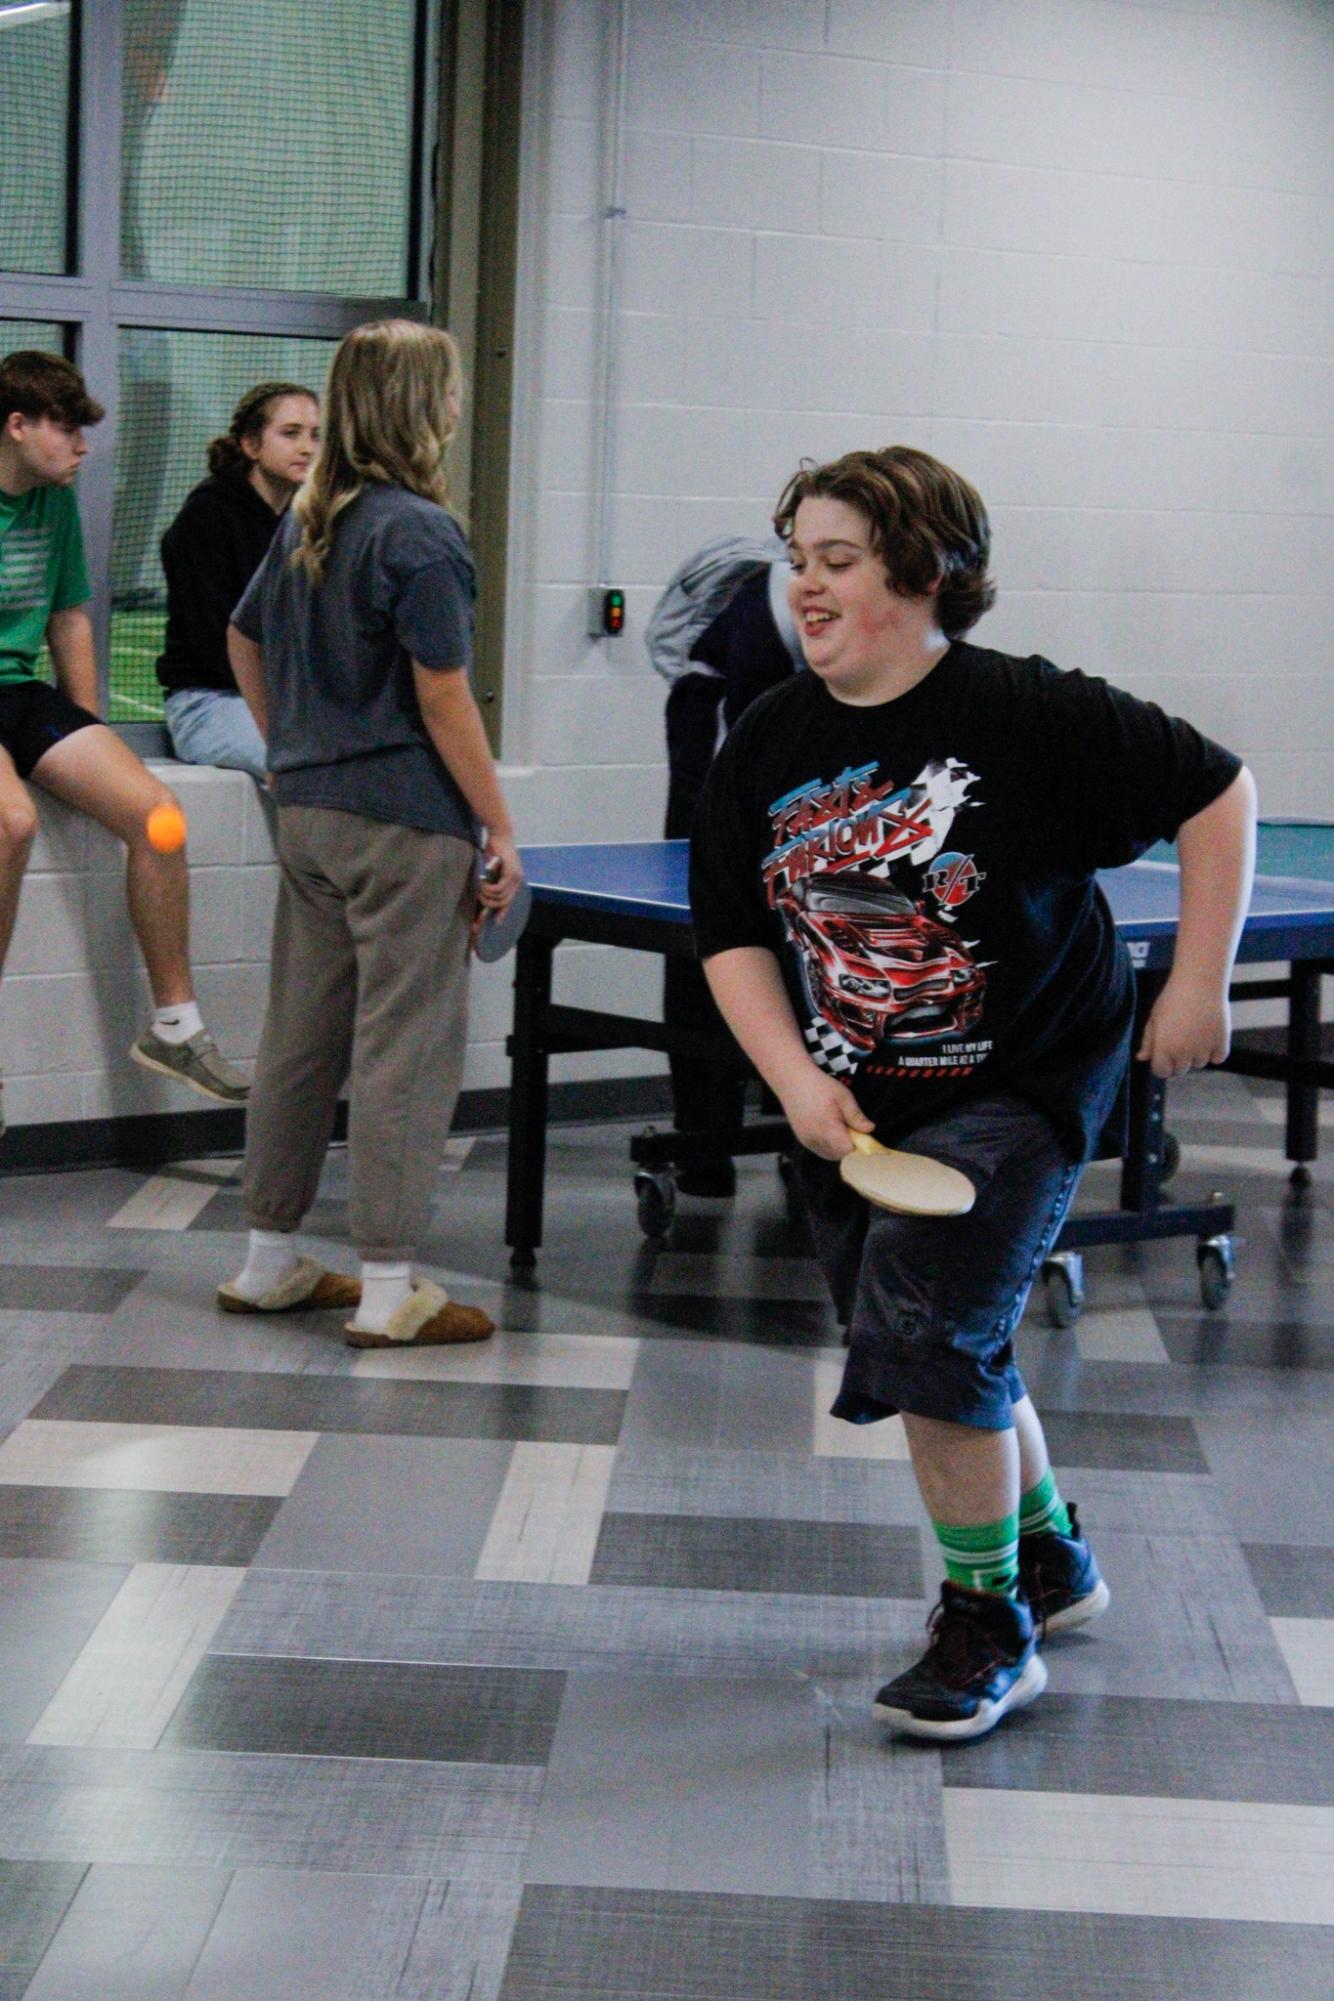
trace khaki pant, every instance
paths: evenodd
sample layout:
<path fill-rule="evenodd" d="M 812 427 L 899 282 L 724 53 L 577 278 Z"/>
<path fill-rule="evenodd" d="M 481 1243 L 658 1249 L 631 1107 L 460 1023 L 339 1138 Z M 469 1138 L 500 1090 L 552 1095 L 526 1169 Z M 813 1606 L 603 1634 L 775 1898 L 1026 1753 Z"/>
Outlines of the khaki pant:
<path fill-rule="evenodd" d="M 364 1259 L 410 1262 L 429 1221 L 431 1201 L 460 1086 L 466 1038 L 469 928 L 475 905 L 474 848 L 460 838 L 387 824 L 357 814 L 314 807 L 283 807 L 278 810 L 280 877 L 268 1004 L 247 1118 L 245 1193 L 251 1228 L 296 1230 L 314 1200 L 341 1087 L 349 1083 L 349 1234 Z"/>

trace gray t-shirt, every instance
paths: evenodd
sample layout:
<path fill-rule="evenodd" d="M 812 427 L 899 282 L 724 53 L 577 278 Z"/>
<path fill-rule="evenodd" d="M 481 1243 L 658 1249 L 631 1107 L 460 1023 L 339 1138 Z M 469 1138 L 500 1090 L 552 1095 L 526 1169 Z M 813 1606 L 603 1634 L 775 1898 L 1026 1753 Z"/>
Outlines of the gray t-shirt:
<path fill-rule="evenodd" d="M 465 535 L 447 510 L 399 487 L 372 482 L 338 518 L 323 582 L 316 588 L 290 561 L 301 527 L 290 510 L 232 616 L 239 630 L 263 649 L 269 721 L 268 760 L 279 805 L 317 805 L 473 841 L 478 831 L 475 819 L 427 735 L 414 689 L 412 662 L 444 672 L 471 665 L 475 572 Z"/>

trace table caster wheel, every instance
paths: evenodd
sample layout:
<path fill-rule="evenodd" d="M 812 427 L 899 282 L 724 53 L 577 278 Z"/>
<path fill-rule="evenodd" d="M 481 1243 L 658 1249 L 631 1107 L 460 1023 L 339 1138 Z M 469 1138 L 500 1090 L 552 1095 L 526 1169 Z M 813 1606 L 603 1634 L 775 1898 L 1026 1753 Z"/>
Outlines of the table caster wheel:
<path fill-rule="evenodd" d="M 1201 1299 L 1206 1310 L 1217 1311 L 1223 1306 L 1231 1289 L 1235 1274 L 1235 1260 L 1231 1239 L 1225 1235 L 1201 1241 L 1197 1249 L 1197 1259 Z"/>
<path fill-rule="evenodd" d="M 669 1168 L 651 1171 L 642 1169 L 635 1173 L 634 1180 L 639 1226 L 646 1237 L 656 1240 L 666 1237 L 674 1218 L 676 1203 L 676 1184 L 674 1175 Z"/>
<path fill-rule="evenodd" d="M 1042 1270 L 1048 1320 L 1051 1326 L 1058 1329 L 1071 1328 L 1078 1319 L 1085 1300 L 1082 1255 L 1077 1252 L 1055 1253 L 1045 1261 Z"/>
<path fill-rule="evenodd" d="M 1163 1136 L 1162 1160 L 1159 1173 L 1160 1186 L 1165 1185 L 1171 1181 L 1178 1171 L 1181 1161 L 1181 1149 L 1179 1141 L 1174 1133 L 1167 1131 Z"/>

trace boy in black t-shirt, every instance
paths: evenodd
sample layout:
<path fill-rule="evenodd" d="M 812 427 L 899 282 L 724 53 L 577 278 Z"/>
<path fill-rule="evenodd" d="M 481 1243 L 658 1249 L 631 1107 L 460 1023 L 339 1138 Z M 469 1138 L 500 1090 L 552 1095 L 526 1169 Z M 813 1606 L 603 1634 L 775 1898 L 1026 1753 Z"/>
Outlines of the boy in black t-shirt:
<path fill-rule="evenodd" d="M 798 1164 L 821 1260 L 849 1330 L 849 1357 L 834 1414 L 859 1423 L 902 1413 L 917 1480 L 943 1549 L 946 1578 L 924 1658 L 878 1694 L 875 1713 L 907 1734 L 945 1741 L 978 1736 L 1046 1686 L 1037 1633 L 1093 1619 L 1109 1602 L 1094 1556 L 1053 1482 L 1041 1425 L 1014 1361 L 1012 1338 L 1031 1284 L 1125 1078 L 1134 980 L 1093 872 L 1127 863 L 1159 837 L 1179 839 L 1182 910 L 1173 966 L 1136 1055 L 1164 1078 L 1223 1059 L 1230 1042 L 1226 991 L 1253 867 L 1254 785 L 1237 759 L 1183 722 L 1096 679 L 969 646 L 962 638 L 993 602 L 986 510 L 969 484 L 928 455 L 899 446 L 800 471 L 774 517 L 792 555 L 791 600 L 810 670 L 759 700 L 738 722 L 711 773 L 694 829 L 691 895 L 698 948 L 718 1005 L 803 1143 Z M 937 1221 L 873 1211 L 837 1177 L 850 1126 L 948 1162 L 974 1182 L 977 1202 L 967 1217 Z"/>

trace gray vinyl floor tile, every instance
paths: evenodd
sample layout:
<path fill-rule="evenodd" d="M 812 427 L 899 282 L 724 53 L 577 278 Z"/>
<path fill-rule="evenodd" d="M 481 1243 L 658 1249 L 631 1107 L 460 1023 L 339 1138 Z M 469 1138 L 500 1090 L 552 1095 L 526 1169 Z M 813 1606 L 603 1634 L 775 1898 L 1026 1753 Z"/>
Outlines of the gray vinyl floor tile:
<path fill-rule="evenodd" d="M 1051 1458 L 1056 1466 L 1103 1466 L 1150 1471 L 1204 1472 L 1209 1469 L 1189 1419 L 1124 1414 L 1053 1411 L 1043 1408 L 1042 1416 Z"/>
<path fill-rule="evenodd" d="M 115 1311 L 145 1276 L 141 1269 L 82 1267 L 63 1265 L 10 1263 L 0 1267 L 0 1310 L 51 1311 L 73 1314 L 107 1314 Z"/>
<path fill-rule="evenodd" d="M 1334 1549 L 1288 1544 L 1242 1544 L 1243 1553 L 1266 1613 L 1272 1617 L 1334 1620 Z"/>
<path fill-rule="evenodd" d="M 150 1492 L 0 1485 L 0 1556 L 57 1559 L 70 1562 L 127 1564 L 153 1562 L 233 1566 L 248 1564 L 260 1547 L 278 1508 L 278 1500 L 264 1496 Z"/>
<path fill-rule="evenodd" d="M 226 1870 L 98 1864 L 88 1871 L 26 1994 L 25 2001 L 145 2001 L 181 2001 L 232 1879 Z"/>
<path fill-rule="evenodd" d="M 640 1587 L 560 1586 L 415 1578 L 382 1578 L 262 1571 L 251 1568 L 214 1640 L 217 1651 L 302 1658 L 416 1661 L 562 1669 L 621 1667 L 654 1674 L 745 1676 L 775 1672 L 872 1682 L 920 1640 L 923 1614 L 921 1601 L 685 1592 Z"/>
<path fill-rule="evenodd" d="M 76 1894 L 85 1872 L 82 1864 L 0 1859 L 0 1996 L 24 1994 L 36 1968 Z"/>
<path fill-rule="evenodd" d="M 1110 1609 L 1094 1626 L 1052 1638 L 1046 1651 L 1053 1689 L 1062 1692 L 1282 1704 L 1296 1700 L 1291 1678 L 1238 1545 L 1230 1538 L 1101 1530 L 1090 1517 L 1088 1525 L 1113 1598 Z"/>
<path fill-rule="evenodd" d="M 591 1571 L 591 1583 L 607 1585 L 640 1585 L 689 1590 L 840 1595 L 864 1598 L 920 1597 L 923 1587 L 918 1529 L 913 1527 L 694 1515 L 615 1514 L 605 1513 Z"/>
<path fill-rule="evenodd" d="M 181 2001 L 236 2001 L 241 1994 L 271 1995 L 284 2001 L 390 2001 L 397 1996 L 428 1887 L 418 1879 L 250 1869 L 236 1872 Z"/>
<path fill-rule="evenodd" d="M 941 1824 L 938 1761 L 899 1758 L 880 1750 L 864 1699 L 847 1704 L 814 1680 L 794 1678 L 692 1682 L 624 1673 L 571 1676 L 525 1874 L 533 1882 L 796 1896 L 830 1893 L 869 1900 L 942 1899 L 948 1886 Z M 850 1823 L 859 1827 L 857 1868 L 849 1871 L 845 1837 Z"/>
<path fill-rule="evenodd" d="M 857 1522 L 876 1526 L 920 1521 L 922 1509 L 910 1466 L 905 1462 L 817 1458 L 795 1453 L 621 1444 L 607 1500 L 610 1509 L 619 1513 L 756 1516 L 775 1521 Z"/>
<path fill-rule="evenodd" d="M 21 1741 L 34 1726 L 120 1588 L 127 1573 L 126 1567 L 107 1564 L 0 1559 L 0 1742 Z M 17 1853 L 5 1840 L 5 1819 L 0 1813 L 0 1853 Z"/>
<path fill-rule="evenodd" d="M 94 1368 L 72 1366 L 32 1414 L 40 1418 L 173 1425 L 451 1437 L 567 1440 L 571 1442 L 615 1443 L 626 1395 L 610 1391 L 535 1388 L 524 1384 L 474 1384 L 338 1379 L 324 1376 L 149 1368 Z"/>
<path fill-rule="evenodd" d="M 268 1568 L 472 1576 L 505 1481 L 513 1449 L 508 1440 L 366 1437 L 343 1434 L 320 1438 L 257 1552 L 257 1562 Z"/>
<path fill-rule="evenodd" d="M 1066 2001 L 1199 2001 L 1256 2001 L 1280 1991 L 1287 2001 L 1328 2001 L 1328 1972 L 1334 1941 L 1330 1928 L 913 1906 L 884 1907 L 803 1899 L 529 1886 L 521 1907 L 501 2001 L 738 2001 L 1011 2001 L 1058 1994 Z"/>
<path fill-rule="evenodd" d="M 1313 1408 L 1308 1374 L 1286 1410 L 1267 1416 L 1235 1412 L 1199 1419 L 1197 1430 L 1212 1473 L 1237 1534 L 1249 1541 L 1334 1547 L 1334 1425 L 1322 1409 Z"/>
<path fill-rule="evenodd" d="M 642 1442 L 693 1447 L 810 1452 L 812 1362 L 806 1353 L 755 1349 L 719 1340 L 710 1346 L 676 1341 L 647 1341 L 640 1348 L 621 1434 L 622 1444 L 633 1447 Z"/>
<path fill-rule="evenodd" d="M 447 1763 L 542 1765 L 546 1761 L 564 1686 L 563 1674 L 546 1669 L 486 1668 L 378 1661 L 260 1658 L 214 1653 L 202 1660 L 161 1741 L 170 1748 L 329 1758 L 399 1759 Z"/>
<path fill-rule="evenodd" d="M 543 1772 L 537 1766 L 306 1757 L 176 1750 L 120 1751 L 43 1747 L 0 1749 L 0 1820 L 11 1855 L 21 1859 L 190 1867 L 260 1866 L 460 1879 L 477 1883 L 518 1881 L 540 1795 Z"/>
<path fill-rule="evenodd" d="M 1287 1705 L 1235 1704 L 1222 1713 L 1212 1701 L 1065 1694 L 1052 1656 L 1053 1677 L 1047 1695 L 1006 1730 L 971 1747 L 966 1759 L 946 1769 L 945 1782 L 966 1787 L 1077 1794 L 1140 1795 L 1326 1807 L 1334 1796 L 1334 1710 Z"/>

